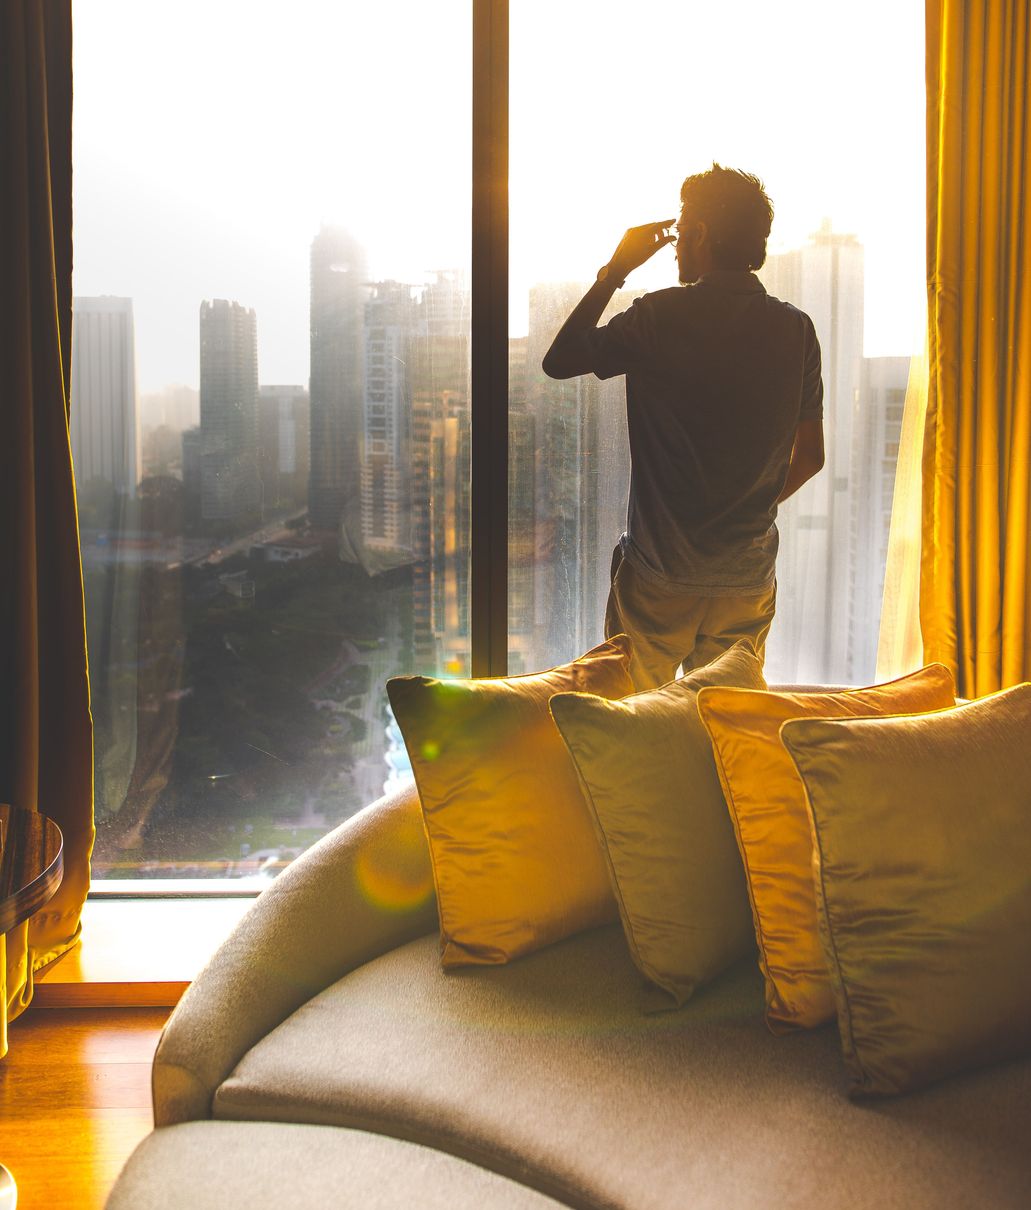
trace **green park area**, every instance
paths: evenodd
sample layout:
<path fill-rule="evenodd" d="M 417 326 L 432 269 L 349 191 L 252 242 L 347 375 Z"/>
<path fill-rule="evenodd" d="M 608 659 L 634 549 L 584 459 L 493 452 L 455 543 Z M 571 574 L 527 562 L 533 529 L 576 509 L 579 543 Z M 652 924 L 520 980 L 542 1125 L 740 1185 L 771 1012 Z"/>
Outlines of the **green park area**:
<path fill-rule="evenodd" d="M 99 876 L 219 876 L 251 872 L 257 864 L 295 855 L 366 803 L 358 762 L 373 768 L 385 749 L 385 677 L 410 668 L 411 653 L 400 636 L 410 634 L 411 582 L 407 569 L 372 578 L 328 547 L 294 563 L 269 563 L 241 553 L 221 561 L 171 567 L 114 558 L 87 560 L 85 570 L 92 664 L 97 763 L 97 844 L 93 863 Z"/>

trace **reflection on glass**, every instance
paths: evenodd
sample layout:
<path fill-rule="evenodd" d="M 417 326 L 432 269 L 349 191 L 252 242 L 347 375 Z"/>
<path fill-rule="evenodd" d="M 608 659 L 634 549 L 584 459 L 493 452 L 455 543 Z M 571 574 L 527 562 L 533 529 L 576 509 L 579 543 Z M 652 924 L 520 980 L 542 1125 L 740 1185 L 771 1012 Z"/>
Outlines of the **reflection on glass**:
<path fill-rule="evenodd" d="M 469 422 L 468 207 L 445 201 L 469 196 L 468 13 L 430 14 L 408 1 L 375 16 L 317 3 L 295 5 L 290 25 L 240 3 L 204 15 L 205 45 L 168 46 L 149 72 L 123 50 L 141 18 L 132 4 L 77 5 L 76 250 L 72 388 L 72 439 L 79 504 L 95 729 L 97 829 L 94 878 L 227 877 L 262 881 L 341 821 L 411 774 L 383 689 L 399 673 L 468 674 Z M 170 88 L 179 54 L 205 57 L 217 71 L 200 103 L 191 82 Z M 137 109 L 167 135 L 164 146 L 131 138 Z M 396 21 L 408 25 L 416 44 L 397 47 Z M 396 64 L 393 75 L 376 70 L 377 54 Z M 159 234 L 146 219 L 169 218 Z"/>

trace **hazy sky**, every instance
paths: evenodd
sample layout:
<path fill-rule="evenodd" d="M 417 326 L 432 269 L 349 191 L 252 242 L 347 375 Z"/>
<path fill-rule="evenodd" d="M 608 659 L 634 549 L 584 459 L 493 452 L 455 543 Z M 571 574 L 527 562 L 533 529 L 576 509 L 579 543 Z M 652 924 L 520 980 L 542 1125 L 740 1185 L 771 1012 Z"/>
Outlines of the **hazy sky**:
<path fill-rule="evenodd" d="M 421 281 L 432 268 L 468 265 L 471 0 L 322 0 L 176 0 L 75 0 L 75 292 L 131 296 L 135 305 L 139 387 L 144 391 L 198 380 L 198 310 L 202 298 L 229 297 L 257 310 L 260 378 L 264 384 L 308 382 L 308 254 L 321 221 L 346 225 L 368 248 L 371 277 Z M 525 325 L 526 291 L 538 280 L 590 280 L 628 225 L 674 216 L 680 179 L 716 160 L 760 174 L 776 206 L 771 251 L 799 246 L 826 215 L 866 245 L 866 354 L 905 354 L 914 350 L 923 309 L 923 6 L 920 0 L 868 0 L 862 7 L 817 0 L 743 0 L 727 6 L 598 0 L 512 0 L 511 250 L 514 330 Z M 664 253 L 629 283 L 644 286 L 674 283 L 673 253 Z"/>

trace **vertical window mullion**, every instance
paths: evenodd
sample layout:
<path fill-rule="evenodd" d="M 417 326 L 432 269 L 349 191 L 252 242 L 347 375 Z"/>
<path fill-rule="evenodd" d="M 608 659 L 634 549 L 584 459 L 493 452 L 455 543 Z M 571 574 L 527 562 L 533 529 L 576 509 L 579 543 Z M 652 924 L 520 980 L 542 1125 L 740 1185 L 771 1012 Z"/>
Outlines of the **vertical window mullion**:
<path fill-rule="evenodd" d="M 471 328 L 471 533 L 470 606 L 472 676 L 503 676 L 507 670 L 508 422 L 508 0 L 473 0 L 473 78 Z"/>

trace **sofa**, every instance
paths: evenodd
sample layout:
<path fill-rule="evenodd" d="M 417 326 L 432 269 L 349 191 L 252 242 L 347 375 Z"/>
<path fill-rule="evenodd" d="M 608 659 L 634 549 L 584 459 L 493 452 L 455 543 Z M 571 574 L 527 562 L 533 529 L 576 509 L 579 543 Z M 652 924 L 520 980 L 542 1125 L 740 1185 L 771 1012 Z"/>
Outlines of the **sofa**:
<path fill-rule="evenodd" d="M 762 1020 L 762 983 L 753 958 L 740 962 L 675 1009 L 655 1012 L 618 924 L 593 928 L 508 964 L 443 971 L 439 960 L 436 909 L 416 790 L 407 787 L 378 801 L 339 827 L 286 869 L 260 897 L 180 1001 L 161 1038 L 152 1068 L 155 1130 L 133 1153 L 110 1196 L 108 1210 L 318 1207 L 538 1210 L 554 1207 L 672 1210 L 683 1207 L 1020 1207 L 1031 1206 L 1031 1060 L 1016 1060 L 955 1076 L 908 1096 L 874 1101 L 849 1100 L 835 1025 L 774 1038 Z"/>

